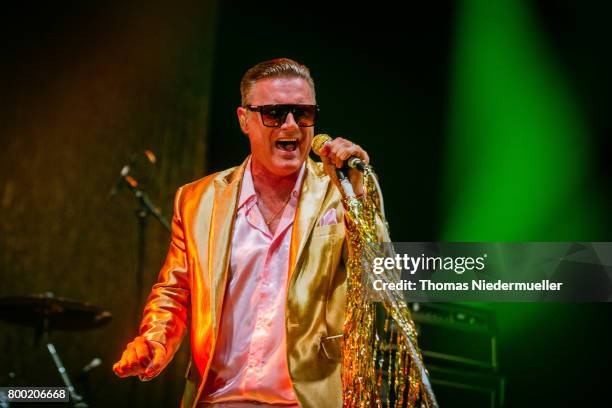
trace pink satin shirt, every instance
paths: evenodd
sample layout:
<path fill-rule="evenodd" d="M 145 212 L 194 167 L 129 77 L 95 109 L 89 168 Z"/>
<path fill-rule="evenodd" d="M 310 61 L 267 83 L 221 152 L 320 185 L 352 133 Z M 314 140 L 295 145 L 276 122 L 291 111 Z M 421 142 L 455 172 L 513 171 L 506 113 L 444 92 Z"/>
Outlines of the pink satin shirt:
<path fill-rule="evenodd" d="M 254 186 L 249 162 L 246 167 L 240 193 L 231 247 L 230 274 L 226 291 L 216 347 L 203 394 L 202 400 L 207 403 L 218 403 L 234 401 L 255 401 L 266 404 L 280 404 L 292 407 L 298 407 L 289 374 L 287 361 L 285 321 L 286 298 L 289 270 L 289 255 L 293 223 L 305 170 L 303 165 L 274 235 L 271 234 L 257 205 L 257 197 Z"/>

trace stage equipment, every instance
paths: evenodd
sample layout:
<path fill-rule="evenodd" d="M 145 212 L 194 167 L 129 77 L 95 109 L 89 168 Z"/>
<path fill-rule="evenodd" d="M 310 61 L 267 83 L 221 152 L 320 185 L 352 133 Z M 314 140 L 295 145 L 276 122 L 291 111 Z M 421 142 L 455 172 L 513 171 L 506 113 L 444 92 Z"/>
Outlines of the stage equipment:
<path fill-rule="evenodd" d="M 86 330 L 100 327 L 111 321 L 111 313 L 89 304 L 55 296 L 50 292 L 38 295 L 0 297 L 0 319 L 14 324 L 35 327 L 35 343 L 38 344 L 42 340 L 51 356 L 64 383 L 68 389 L 74 407 L 83 408 L 88 406 L 81 395 L 77 393 L 54 345 L 50 340 L 50 334 L 52 330 Z"/>
<path fill-rule="evenodd" d="M 149 215 L 153 216 L 168 232 L 171 232 L 171 227 L 169 222 L 161 213 L 158 207 L 154 205 L 151 200 L 145 192 L 141 184 L 132 171 L 137 167 L 138 160 L 144 158 L 145 163 L 154 164 L 158 161 L 152 150 L 145 150 L 141 153 L 137 153 L 133 154 L 130 162 L 122 167 L 120 174 L 116 183 L 109 193 L 109 197 L 113 197 L 122 187 L 126 187 L 134 196 L 138 202 L 138 207 L 135 212 L 137 219 L 138 230 L 137 239 L 137 266 L 135 280 L 135 299 L 137 299 L 133 313 L 135 322 L 140 322 L 141 304 L 141 299 L 144 286 L 146 241 L 146 228 Z"/>
<path fill-rule="evenodd" d="M 496 317 L 492 310 L 460 303 L 414 303 L 409 304 L 422 347 L 422 354 L 430 375 L 432 384 L 436 390 L 436 395 L 441 406 L 468 406 L 476 408 L 498 408 L 504 405 L 505 379 L 499 370 L 497 352 L 498 334 Z"/>

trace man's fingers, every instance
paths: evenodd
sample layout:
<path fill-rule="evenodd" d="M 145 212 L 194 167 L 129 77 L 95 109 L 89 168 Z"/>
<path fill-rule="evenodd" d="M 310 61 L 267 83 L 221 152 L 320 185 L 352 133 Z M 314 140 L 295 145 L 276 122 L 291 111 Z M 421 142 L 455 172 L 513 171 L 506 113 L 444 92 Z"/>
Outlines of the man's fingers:
<path fill-rule="evenodd" d="M 329 155 L 329 143 L 325 143 L 321 149 L 320 148 L 319 155 L 321 158 L 326 157 Z"/>
<path fill-rule="evenodd" d="M 153 352 L 153 359 L 147 367 L 145 371 L 145 375 L 149 376 L 154 374 L 160 369 L 164 359 L 165 355 L 165 351 L 162 346 L 152 346 Z"/>
<path fill-rule="evenodd" d="M 140 374 L 144 371 L 146 366 L 150 360 L 150 354 L 146 344 L 144 342 L 136 340 L 128 344 L 119 361 L 113 365 L 113 370 L 118 377 L 123 378 Z"/>
<path fill-rule="evenodd" d="M 339 185 L 339 181 L 338 181 L 336 173 L 335 174 L 336 167 L 332 162 L 331 164 L 329 157 L 321 156 L 321 160 L 323 164 L 325 172 L 326 172 L 331 179 L 334 184 Z"/>
<path fill-rule="evenodd" d="M 161 366 L 161 358 L 157 358 L 155 356 L 154 358 L 145 370 L 145 375 L 149 376 L 155 374 L 156 370 L 157 372 Z"/>
<path fill-rule="evenodd" d="M 361 159 L 363 160 L 365 164 L 369 164 L 369 156 L 365 150 L 364 149 L 363 153 L 365 157 Z"/>
<path fill-rule="evenodd" d="M 121 368 L 120 362 L 116 362 L 113 366 L 112 368 L 115 374 L 120 377 L 123 378 L 123 371 Z"/>
<path fill-rule="evenodd" d="M 146 342 L 142 341 L 143 342 L 137 342 L 134 346 L 135 351 L 138 361 L 140 365 L 145 366 L 149 364 L 151 359 L 151 352 Z"/>
<path fill-rule="evenodd" d="M 346 141 L 341 138 L 336 138 L 332 143 L 330 147 L 330 157 L 334 163 L 336 168 L 341 168 L 343 165 L 343 161 L 340 156 L 343 152 L 346 147 Z"/>
<path fill-rule="evenodd" d="M 329 173 L 329 172 L 333 167 L 333 165 L 331 163 L 329 158 L 324 156 L 322 156 L 321 159 L 325 170 Z"/>
<path fill-rule="evenodd" d="M 131 346 L 131 347 L 126 350 L 127 362 L 127 367 L 131 369 L 132 369 L 140 365 L 140 363 L 137 355 L 135 349 L 134 345 Z"/>
<path fill-rule="evenodd" d="M 132 363 L 130 359 L 130 348 L 129 348 L 124 351 L 124 352 L 121 359 L 118 363 L 118 366 L 119 370 L 124 377 L 127 376 L 131 375 L 132 367 Z"/>
<path fill-rule="evenodd" d="M 133 375 L 132 370 L 126 367 L 126 365 L 120 361 L 113 365 L 113 370 L 118 377 L 123 378 Z"/>
<path fill-rule="evenodd" d="M 369 157 L 365 151 L 359 146 L 354 144 L 339 151 L 338 156 L 344 161 L 352 157 L 357 157 L 367 164 L 369 161 Z"/>
<path fill-rule="evenodd" d="M 321 157 L 328 157 L 337 169 L 343 167 L 345 161 L 351 157 L 354 156 L 359 158 L 367 164 L 369 161 L 369 156 L 361 147 L 345 139 L 337 138 L 332 141 L 324 145 L 324 151 Z"/>
<path fill-rule="evenodd" d="M 342 168 L 343 166 L 343 161 L 339 156 L 338 158 L 337 154 L 334 160 L 334 161 L 336 168 Z"/>
<path fill-rule="evenodd" d="M 119 362 L 118 361 L 119 366 L 124 374 L 130 369 L 129 352 L 129 348 L 123 352 L 123 353 L 121 358 Z"/>
<path fill-rule="evenodd" d="M 362 160 L 365 164 L 369 164 L 369 155 L 360 146 L 353 143 L 348 140 L 341 138 L 336 138 L 323 146 L 320 156 L 323 164 L 325 172 L 329 175 L 335 185 L 340 187 L 340 183 L 336 175 L 336 170 L 343 167 L 348 159 L 353 156 Z M 352 169 L 348 169 L 348 175 L 354 191 L 358 195 L 363 194 L 363 176 L 358 170 Z"/>

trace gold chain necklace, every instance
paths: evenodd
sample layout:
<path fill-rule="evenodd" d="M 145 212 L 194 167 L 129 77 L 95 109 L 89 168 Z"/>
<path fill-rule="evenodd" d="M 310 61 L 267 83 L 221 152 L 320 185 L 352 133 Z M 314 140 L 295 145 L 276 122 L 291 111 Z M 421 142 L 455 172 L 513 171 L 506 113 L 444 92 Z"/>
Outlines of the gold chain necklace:
<path fill-rule="evenodd" d="M 291 198 L 294 192 L 290 192 L 289 196 L 285 202 L 282 207 L 281 206 L 272 217 L 268 220 L 266 220 L 266 217 L 262 214 L 264 221 L 269 228 L 271 226 L 270 225 L 281 213 L 285 208 Z M 261 199 L 262 203 L 263 205 L 263 199 L 262 201 Z M 264 205 L 267 209 L 268 207 Z"/>

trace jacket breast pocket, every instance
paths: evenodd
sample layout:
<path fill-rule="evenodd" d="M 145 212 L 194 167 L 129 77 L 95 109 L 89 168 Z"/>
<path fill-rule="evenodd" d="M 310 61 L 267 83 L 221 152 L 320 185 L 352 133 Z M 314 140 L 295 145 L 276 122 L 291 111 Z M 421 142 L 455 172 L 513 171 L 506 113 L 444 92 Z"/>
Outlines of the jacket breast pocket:
<path fill-rule="evenodd" d="M 327 225 L 315 227 L 313 231 L 311 243 L 309 247 L 309 256 L 313 262 L 312 266 L 316 265 L 315 269 L 320 273 L 326 271 L 332 275 L 341 260 L 342 249 L 345 236 L 345 227 L 343 223 L 337 223 L 335 224 Z"/>

